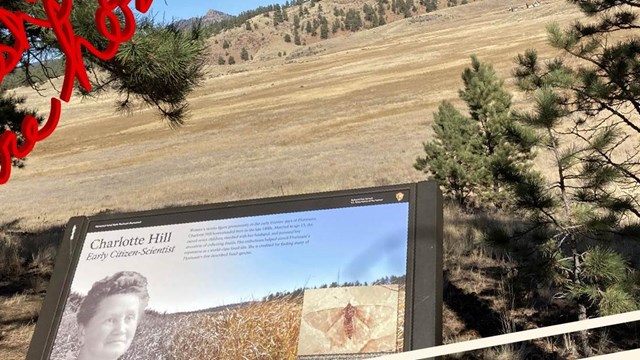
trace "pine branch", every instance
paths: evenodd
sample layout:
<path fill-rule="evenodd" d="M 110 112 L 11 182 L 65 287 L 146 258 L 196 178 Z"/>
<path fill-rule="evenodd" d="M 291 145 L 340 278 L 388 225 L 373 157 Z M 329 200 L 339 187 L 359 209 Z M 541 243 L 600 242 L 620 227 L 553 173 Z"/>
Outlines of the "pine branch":
<path fill-rule="evenodd" d="M 600 149 L 594 148 L 593 150 L 597 152 L 608 164 L 615 167 L 621 171 L 627 176 L 633 179 L 636 183 L 640 184 L 640 176 L 637 175 L 630 171 L 624 166 L 620 164 L 613 161 L 609 155 Z M 574 134 L 586 142 L 589 140 L 581 134 L 577 133 Z"/>
<path fill-rule="evenodd" d="M 613 107 L 608 103 L 602 100 L 589 97 L 591 100 L 597 103 L 604 109 L 605 109 L 616 116 L 624 123 L 635 131 L 640 133 L 640 126 L 634 124 L 629 118 Z M 576 92 L 581 94 L 586 95 L 580 88 L 572 88 L 572 90 Z M 640 104 L 636 100 L 634 106 L 640 114 Z"/>

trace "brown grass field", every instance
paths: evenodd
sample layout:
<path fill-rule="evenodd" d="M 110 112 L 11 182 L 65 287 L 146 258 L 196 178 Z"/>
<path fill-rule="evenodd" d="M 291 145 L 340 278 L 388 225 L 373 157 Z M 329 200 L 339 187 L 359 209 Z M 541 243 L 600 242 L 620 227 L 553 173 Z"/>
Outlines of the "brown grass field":
<path fill-rule="evenodd" d="M 48 272 L 38 264 L 50 263 L 64 223 L 74 215 L 92 215 L 102 211 L 129 211 L 316 192 L 420 181 L 426 177 L 411 166 L 431 135 L 432 114 L 443 99 L 459 104 L 456 93 L 462 86 L 461 71 L 470 64 L 470 55 L 475 54 L 483 61 L 492 63 L 509 88 L 514 89 L 511 77 L 515 56 L 528 48 L 537 48 L 544 59 L 556 54 L 546 43 L 545 24 L 555 21 L 565 25 L 580 16 L 576 8 L 561 0 L 545 0 L 540 7 L 509 12 L 508 7 L 524 7 L 525 1 L 487 0 L 398 21 L 381 27 L 309 45 L 318 53 L 310 56 L 273 58 L 232 66 L 209 66 L 205 83 L 190 96 L 191 116 L 183 127 L 171 129 L 150 109 L 141 109 L 128 116 L 114 112 L 115 95 L 105 95 L 98 99 L 82 99 L 77 95 L 64 107 L 61 123 L 51 137 L 38 144 L 22 170 L 14 169 L 11 180 L 0 188 L 0 227 L 6 234 L 0 249 L 6 253 L 3 266 L 11 267 L 11 259 L 27 258 L 23 265 L 14 264 L 8 273 L 21 280 L 20 271 Z M 509 308 L 508 300 L 484 292 L 501 287 L 500 281 L 486 275 L 485 268 L 507 267 L 508 261 L 495 254 L 485 254 L 482 247 L 470 252 L 479 239 L 477 221 L 449 209 L 445 215 L 447 229 L 446 248 L 448 285 L 453 293 L 478 294 L 482 304 L 524 323 L 533 313 Z M 46 282 L 0 292 L 0 359 L 24 359 Z M 445 341 L 450 342 L 492 334 L 464 326 L 470 321 L 455 312 L 455 303 L 445 309 Z M 43 98 L 30 89 L 18 89 L 16 94 L 28 97 L 27 107 L 45 109 L 56 92 L 50 85 Z M 519 350 L 526 357 L 528 349 L 512 347 L 488 358 L 515 358 Z M 558 352 L 557 339 L 541 340 L 537 347 Z M 15 242 L 26 237 L 30 246 L 26 256 Z M 516 106 L 524 106 L 524 95 L 514 92 Z M 511 321 L 502 321 L 503 330 L 514 329 Z M 502 224 L 509 221 L 499 218 L 490 220 Z"/>

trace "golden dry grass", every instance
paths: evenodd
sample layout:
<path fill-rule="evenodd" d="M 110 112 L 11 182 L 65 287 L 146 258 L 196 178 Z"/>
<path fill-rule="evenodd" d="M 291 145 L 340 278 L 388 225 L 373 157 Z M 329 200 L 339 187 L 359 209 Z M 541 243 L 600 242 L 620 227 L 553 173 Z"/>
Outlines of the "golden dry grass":
<path fill-rule="evenodd" d="M 302 306 L 302 296 L 281 298 L 263 302 L 258 302 L 231 309 L 210 313 L 193 314 L 180 318 L 176 327 L 180 330 L 175 336 L 169 350 L 171 358 L 180 359 L 239 359 L 296 360 L 297 344 Z"/>
<path fill-rule="evenodd" d="M 0 357 L 4 360 L 13 360 L 24 359 L 26 354 L 40 309 L 41 303 L 41 298 L 37 296 L 27 295 L 19 295 L 9 298 L 0 296 Z"/>

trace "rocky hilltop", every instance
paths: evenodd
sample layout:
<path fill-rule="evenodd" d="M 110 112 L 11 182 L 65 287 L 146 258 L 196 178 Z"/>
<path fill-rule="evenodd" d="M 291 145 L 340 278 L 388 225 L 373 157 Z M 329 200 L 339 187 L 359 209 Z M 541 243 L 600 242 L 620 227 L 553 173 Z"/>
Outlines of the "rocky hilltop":
<path fill-rule="evenodd" d="M 225 20 L 232 18 L 233 16 L 216 10 L 210 9 L 202 18 L 202 25 L 208 25 Z M 177 26 L 182 29 L 187 29 L 194 25 L 198 19 L 198 17 L 193 17 L 188 19 L 176 21 Z"/>

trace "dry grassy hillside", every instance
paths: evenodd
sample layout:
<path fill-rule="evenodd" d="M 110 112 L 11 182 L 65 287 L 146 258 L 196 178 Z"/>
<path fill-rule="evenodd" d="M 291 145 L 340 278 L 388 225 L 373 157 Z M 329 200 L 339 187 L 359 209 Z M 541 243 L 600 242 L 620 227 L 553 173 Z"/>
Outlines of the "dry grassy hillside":
<path fill-rule="evenodd" d="M 109 209 L 119 211 L 145 210 L 175 205 L 195 204 L 411 182 L 426 178 L 412 167 L 416 157 L 422 154 L 422 142 L 430 138 L 432 115 L 440 101 L 447 99 L 457 103 L 457 91 L 461 87 L 460 72 L 470 63 L 469 56 L 476 53 L 481 60 L 493 63 L 499 75 L 509 79 L 515 55 L 531 47 L 539 48 L 542 57 L 550 56 L 552 51 L 546 44 L 545 25 L 552 21 L 568 24 L 579 15 L 577 9 L 560 0 L 545 0 L 539 7 L 511 12 L 508 7 L 523 8 L 525 1 L 498 0 L 477 2 L 393 22 L 385 26 L 288 50 L 286 57 L 269 57 L 231 66 L 210 66 L 205 83 L 190 96 L 191 116 L 183 127 L 174 130 L 158 119 L 151 109 L 142 109 L 129 116 L 114 112 L 114 95 L 106 95 L 96 100 L 75 98 L 63 106 L 62 122 L 52 136 L 38 144 L 22 170 L 15 169 L 10 182 L 0 187 L 0 225 L 16 234 L 49 229 L 52 237 L 60 236 L 60 227 L 73 215 L 89 215 Z M 0 359 L 24 357 L 42 293 L 35 296 L 7 297 L 0 293 Z M 28 107 L 48 108 L 48 97 L 39 97 L 32 89 L 17 89 L 17 94 L 26 96 Z M 496 282 L 482 282 L 489 288 Z M 522 97 L 516 94 L 517 105 Z"/>
<path fill-rule="evenodd" d="M 519 6 L 519 0 L 478 2 L 396 22 L 387 26 L 316 44 L 309 50 L 318 54 L 267 64 L 258 62 L 230 67 L 212 67 L 203 86 L 190 96 L 192 115 L 185 126 L 175 130 L 158 120 L 152 110 L 141 110 L 130 116 L 114 113 L 114 98 L 106 95 L 97 100 L 74 97 L 71 103 L 64 105 L 61 124 L 51 137 L 38 144 L 24 170 L 15 170 L 10 182 L 0 188 L 3 221 L 22 218 L 25 225 L 60 224 L 75 214 L 90 214 L 106 209 L 130 210 L 149 209 L 171 205 L 201 203 L 368 186 L 421 180 L 423 176 L 412 168 L 412 163 L 421 152 L 421 143 L 429 137 L 432 113 L 442 99 L 455 100 L 461 84 L 460 72 L 469 62 L 469 55 L 477 53 L 481 60 L 492 62 L 501 76 L 509 78 L 514 56 L 528 47 L 537 47 L 546 53 L 544 25 L 551 21 L 568 22 L 577 16 L 576 10 L 562 1 L 545 2 L 542 6 L 517 12 L 506 11 L 509 6 Z M 18 94 L 27 96 L 29 107 L 47 108 L 48 97 L 38 97 L 31 89 L 19 89 Z"/>
<path fill-rule="evenodd" d="M 326 19 L 329 32 L 325 35 L 329 38 L 340 38 L 352 35 L 351 29 L 345 27 L 346 14 L 349 10 L 353 10 L 360 14 L 362 22 L 362 30 L 370 29 L 376 27 L 380 24 L 379 18 L 384 18 L 381 22 L 388 24 L 406 18 L 399 8 L 393 8 L 391 0 L 383 5 L 383 16 L 379 10 L 377 0 L 325 0 L 314 3 L 307 1 L 302 4 L 283 8 L 279 20 L 276 11 L 270 11 L 248 20 L 243 24 L 235 28 L 226 30 L 211 37 L 209 42 L 211 55 L 210 63 L 218 66 L 218 58 L 228 60 L 231 55 L 237 63 L 274 61 L 281 57 L 291 57 L 291 53 L 301 52 L 300 46 L 310 45 L 322 41 L 321 32 L 319 27 L 321 18 Z M 427 13 L 426 6 L 414 0 L 414 6 L 407 15 L 419 16 Z M 376 22 L 366 19 L 363 8 L 366 4 L 376 12 Z M 437 0 L 439 9 L 447 9 L 448 5 L 447 0 Z M 251 58 L 245 60 L 241 59 L 241 51 L 244 47 Z M 306 29 L 307 23 L 315 24 L 314 31 L 310 34 Z M 300 45 L 295 44 L 294 35 L 297 30 L 299 37 Z M 299 18 L 299 26 L 295 26 L 295 17 Z M 455 1 L 461 6 L 462 1 Z M 288 34 L 289 41 L 284 40 Z M 469 3 L 481 0 L 466 1 Z M 229 66 L 225 61 L 224 66 Z"/>

